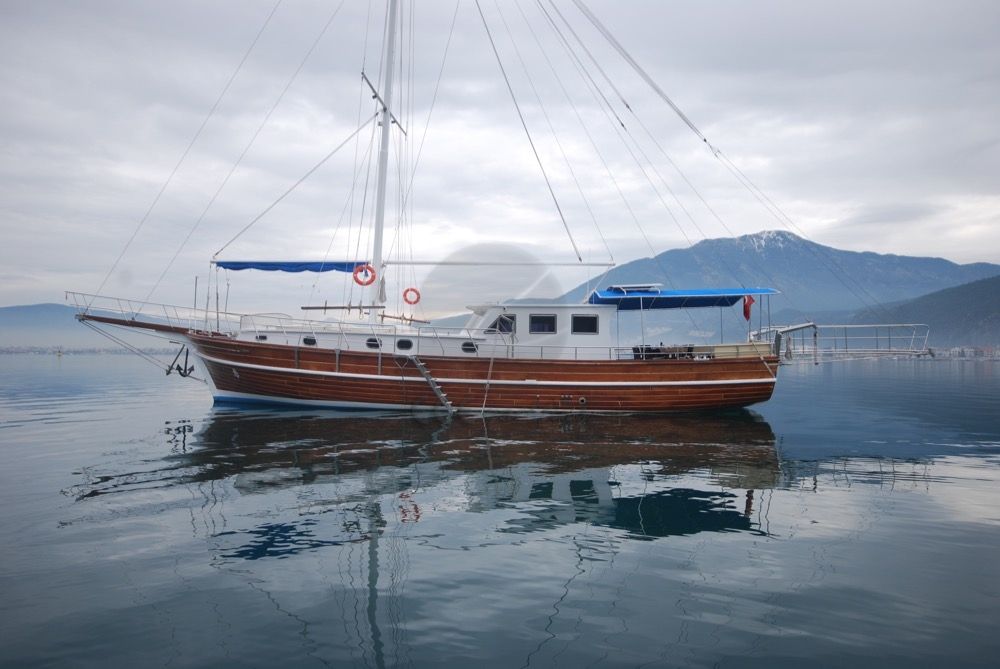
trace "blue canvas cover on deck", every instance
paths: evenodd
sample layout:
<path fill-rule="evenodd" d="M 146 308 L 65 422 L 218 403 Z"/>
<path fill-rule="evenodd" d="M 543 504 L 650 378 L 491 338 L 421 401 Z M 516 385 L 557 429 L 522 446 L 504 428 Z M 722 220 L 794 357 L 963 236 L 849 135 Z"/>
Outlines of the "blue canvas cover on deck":
<path fill-rule="evenodd" d="M 665 309 L 711 307 L 730 307 L 747 295 L 767 295 L 778 294 L 777 289 L 754 287 L 740 288 L 670 290 L 662 290 L 644 287 L 635 289 L 626 287 L 613 286 L 603 290 L 596 290 L 588 297 L 588 303 L 598 305 L 616 305 L 619 311 L 647 309 Z"/>
<path fill-rule="evenodd" d="M 268 271 L 295 272 L 324 272 L 329 271 L 352 272 L 359 266 L 367 265 L 367 261 L 306 261 L 302 262 L 296 261 L 223 261 L 215 261 L 216 267 L 237 271 L 249 269 Z"/>

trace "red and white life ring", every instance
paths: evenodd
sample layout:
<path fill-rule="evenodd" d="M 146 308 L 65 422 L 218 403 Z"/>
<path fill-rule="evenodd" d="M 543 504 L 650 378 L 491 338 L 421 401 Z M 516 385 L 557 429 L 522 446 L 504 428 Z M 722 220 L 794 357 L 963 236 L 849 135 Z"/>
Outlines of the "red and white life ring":
<path fill-rule="evenodd" d="M 421 295 L 418 289 L 414 287 L 409 287 L 403 291 L 403 299 L 406 304 L 411 305 L 415 305 L 420 301 Z"/>
<path fill-rule="evenodd" d="M 357 265 L 353 271 L 353 279 L 358 285 L 365 286 L 371 285 L 376 279 L 376 273 L 374 268 L 369 264 Z"/>

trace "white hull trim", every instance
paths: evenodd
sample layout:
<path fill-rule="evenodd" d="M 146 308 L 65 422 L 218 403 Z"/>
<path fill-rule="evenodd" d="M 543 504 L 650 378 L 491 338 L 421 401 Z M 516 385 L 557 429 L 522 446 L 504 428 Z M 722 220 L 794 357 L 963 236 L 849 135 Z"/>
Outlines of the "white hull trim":
<path fill-rule="evenodd" d="M 495 380 L 434 377 L 437 384 L 496 385 L 526 385 L 580 387 L 652 387 L 675 386 L 710 386 L 725 385 L 770 384 L 776 383 L 776 377 L 736 379 L 681 381 L 632 381 L 614 382 L 592 381 L 550 381 L 530 379 L 518 380 Z M 269 372 L 288 373 L 311 376 L 389 381 L 394 382 L 404 381 L 427 385 L 425 378 L 399 375 L 373 375 L 322 371 L 283 367 L 275 367 L 221 359 L 199 353 L 198 356 L 207 361 L 217 364 Z"/>

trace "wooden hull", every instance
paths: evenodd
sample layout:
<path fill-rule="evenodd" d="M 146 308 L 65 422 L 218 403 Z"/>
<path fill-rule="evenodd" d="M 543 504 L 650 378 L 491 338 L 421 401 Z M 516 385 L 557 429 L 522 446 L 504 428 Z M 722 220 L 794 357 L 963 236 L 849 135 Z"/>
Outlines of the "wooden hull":
<path fill-rule="evenodd" d="M 261 344 L 220 336 L 188 333 L 187 337 L 209 376 L 217 402 L 259 402 L 340 408 L 394 409 L 439 411 L 449 409 L 433 390 L 435 382 L 456 411 L 661 412 L 743 407 L 768 400 L 773 392 L 779 360 L 774 356 L 695 360 L 687 359 L 635 360 L 535 360 L 475 357 L 420 356 L 420 360 L 434 382 L 421 372 L 414 357 L 366 352 Z"/>

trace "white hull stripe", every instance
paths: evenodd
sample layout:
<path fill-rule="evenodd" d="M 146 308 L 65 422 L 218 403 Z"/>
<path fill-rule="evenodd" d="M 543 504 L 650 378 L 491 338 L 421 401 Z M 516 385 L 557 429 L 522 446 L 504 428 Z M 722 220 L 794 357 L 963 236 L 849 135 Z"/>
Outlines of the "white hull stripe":
<path fill-rule="evenodd" d="M 548 381 L 531 379 L 517 380 L 501 380 L 442 378 L 434 377 L 437 383 L 442 384 L 538 386 L 595 387 L 650 387 L 673 386 L 705 386 L 759 384 L 775 384 L 776 377 L 742 379 L 702 380 L 688 381 L 624 381 L 620 382 L 588 381 Z M 249 363 L 225 360 L 199 353 L 201 359 L 218 364 L 270 372 L 315 376 L 386 381 L 393 382 L 406 381 L 426 385 L 427 381 L 422 377 L 359 374 L 339 372 L 332 372 L 260 365 Z"/>

